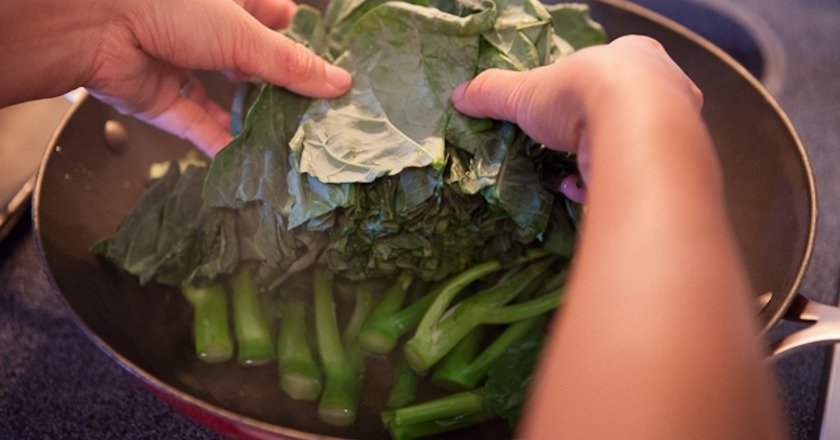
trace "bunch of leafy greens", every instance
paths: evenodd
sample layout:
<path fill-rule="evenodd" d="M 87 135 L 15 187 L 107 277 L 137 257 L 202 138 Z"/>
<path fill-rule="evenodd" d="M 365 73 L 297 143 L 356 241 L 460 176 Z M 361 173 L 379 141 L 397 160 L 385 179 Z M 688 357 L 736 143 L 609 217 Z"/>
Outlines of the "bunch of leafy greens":
<path fill-rule="evenodd" d="M 551 189 L 557 178 L 575 168 L 571 157 L 545 151 L 511 124 L 468 118 L 455 111 L 448 98 L 452 88 L 488 68 L 524 70 L 551 63 L 578 48 L 605 40 L 602 29 L 589 19 L 585 6 L 565 4 L 545 7 L 535 0 L 486 0 L 430 1 L 421 5 L 399 1 L 349 0 L 332 2 L 324 19 L 316 10 L 301 6 L 286 34 L 354 73 L 354 84 L 348 95 L 332 100 L 314 100 L 263 84 L 237 138 L 217 155 L 207 170 L 174 171 L 155 182 L 112 238 L 99 246 L 101 253 L 145 282 L 152 280 L 174 285 L 212 281 L 218 274 L 230 274 L 241 260 L 256 262 L 262 285 L 278 285 L 295 260 L 318 261 L 340 276 L 356 279 L 392 274 L 406 268 L 417 270 L 422 279 L 439 280 L 476 262 L 493 258 L 514 259 L 534 245 L 567 256 L 573 236 L 562 196 Z"/>
<path fill-rule="evenodd" d="M 146 283 L 152 281 L 180 287 L 196 310 L 195 337 L 198 356 L 209 362 L 229 360 L 233 353 L 223 283 L 232 281 L 232 312 L 240 364 L 256 364 L 277 358 L 284 390 L 295 398 L 321 399 L 320 409 L 336 424 L 353 423 L 361 378 L 361 352 L 385 353 L 394 349 L 402 336 L 414 333 L 403 348 L 406 354 L 395 409 L 382 415 L 394 438 L 414 438 L 477 423 L 498 415 L 515 423 L 545 334 L 546 315 L 562 301 L 563 268 L 576 238 L 567 199 L 553 189 L 560 178 L 575 170 L 574 157 L 544 150 L 513 124 L 468 118 L 454 110 L 448 97 L 454 87 L 490 67 L 523 71 L 554 62 L 580 48 L 606 41 L 602 28 L 590 20 L 587 7 L 575 4 L 543 5 L 535 0 L 334 0 L 325 15 L 301 5 L 285 34 L 353 73 L 354 83 L 348 95 L 332 100 L 313 100 L 264 83 L 260 86 L 237 137 L 208 164 L 194 158 L 155 166 L 146 191 L 113 235 L 97 244 L 94 251 Z M 260 307 L 288 277 L 314 265 L 316 351 L 305 340 L 304 296 L 286 292 L 276 354 L 272 350 L 271 320 Z M 332 279 L 396 278 L 393 288 L 377 299 L 362 295 L 341 340 L 331 294 Z M 431 381 L 465 391 L 412 407 L 414 372 L 436 369 Z M 420 299 L 404 305 L 411 279 L 444 280 Z M 505 267 L 512 271 L 493 286 L 473 294 L 464 287 Z M 507 326 L 488 346 L 482 341 L 488 326 Z M 317 351 L 324 368 L 324 392 L 320 368 L 312 353 Z"/>

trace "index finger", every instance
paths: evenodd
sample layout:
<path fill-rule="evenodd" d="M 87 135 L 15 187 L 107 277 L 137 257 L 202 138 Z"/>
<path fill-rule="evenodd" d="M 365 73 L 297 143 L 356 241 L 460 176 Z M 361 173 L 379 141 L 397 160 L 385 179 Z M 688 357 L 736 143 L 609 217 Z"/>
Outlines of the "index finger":
<path fill-rule="evenodd" d="M 327 62 L 305 47 L 265 26 L 234 2 L 227 0 L 204 1 L 196 0 L 182 0 L 177 2 L 155 2 L 152 12 L 135 14 L 133 32 L 143 50 L 155 57 L 183 68 L 214 70 L 238 70 L 303 95 L 321 98 L 337 97 L 349 89 L 352 80 L 348 72 Z M 243 5 L 258 10 L 270 1 L 278 2 L 286 0 L 244 0 Z"/>

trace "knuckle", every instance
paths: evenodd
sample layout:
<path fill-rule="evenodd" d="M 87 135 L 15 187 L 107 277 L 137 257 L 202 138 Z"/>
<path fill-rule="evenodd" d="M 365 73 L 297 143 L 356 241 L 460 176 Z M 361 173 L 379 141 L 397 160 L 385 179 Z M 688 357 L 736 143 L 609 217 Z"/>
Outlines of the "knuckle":
<path fill-rule="evenodd" d="M 315 75 L 319 64 L 315 56 L 306 47 L 299 43 L 295 43 L 289 50 L 284 51 L 281 60 L 281 68 L 287 85 L 294 83 L 302 82 Z"/>
<path fill-rule="evenodd" d="M 479 75 L 471 81 L 467 89 L 467 95 L 472 97 L 474 101 L 493 117 L 516 120 L 526 106 L 530 95 L 527 75 L 513 76 L 511 72 L 505 72 L 498 69 L 489 69 Z"/>
<path fill-rule="evenodd" d="M 620 37 L 615 40 L 610 44 L 627 45 L 631 45 L 641 49 L 643 48 L 652 49 L 659 52 L 666 52 L 664 46 L 657 40 L 651 37 L 643 35 L 637 35 L 628 35 Z"/>
<path fill-rule="evenodd" d="M 490 92 L 491 87 L 489 87 L 489 83 L 494 75 L 494 71 L 492 69 L 481 73 L 471 81 L 467 90 L 469 91 L 471 95 L 478 96 L 483 96 Z"/>
<path fill-rule="evenodd" d="M 647 36 L 638 36 L 639 42 L 645 44 L 654 49 L 663 51 L 665 50 L 662 44 L 657 40 L 651 37 Z"/>
<path fill-rule="evenodd" d="M 196 139 L 203 132 L 203 128 L 206 124 L 209 117 L 206 113 L 201 114 L 195 114 L 184 120 L 182 125 L 178 133 L 179 137 L 190 140 Z"/>
<path fill-rule="evenodd" d="M 691 81 L 690 86 L 694 98 L 695 100 L 695 104 L 699 107 L 697 108 L 702 108 L 705 99 L 702 90 L 695 84 Z"/>

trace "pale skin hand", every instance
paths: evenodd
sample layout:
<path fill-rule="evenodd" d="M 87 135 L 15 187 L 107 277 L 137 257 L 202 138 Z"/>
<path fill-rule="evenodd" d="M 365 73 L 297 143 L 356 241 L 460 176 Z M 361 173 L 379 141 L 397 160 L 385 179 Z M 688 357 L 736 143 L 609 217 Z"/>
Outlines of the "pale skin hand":
<path fill-rule="evenodd" d="M 301 94 L 316 97 L 336 97 L 347 91 L 351 83 L 350 75 L 344 70 L 328 64 L 308 50 L 273 31 L 288 24 L 297 6 L 290 0 L 189 0 L 167 1 L 141 0 L 0 0 L 0 58 L 4 63 L 0 71 L 0 107 L 27 100 L 58 95 L 83 85 L 96 97 L 123 112 L 137 117 L 192 142 L 211 156 L 230 141 L 228 112 L 208 99 L 206 92 L 188 69 L 225 70 L 255 76 Z"/>
<path fill-rule="evenodd" d="M 453 92 L 453 104 L 467 114 L 515 121 L 535 139 L 550 147 L 578 153 L 587 190 L 587 210 L 567 292 L 567 301 L 551 331 L 519 434 L 524 438 L 626 439 L 784 439 L 785 428 L 775 388 L 764 364 L 749 285 L 725 212 L 720 168 L 700 113 L 703 96 L 655 40 L 634 36 L 619 39 L 609 45 L 586 49 L 558 63 L 526 73 L 488 71 Z"/>

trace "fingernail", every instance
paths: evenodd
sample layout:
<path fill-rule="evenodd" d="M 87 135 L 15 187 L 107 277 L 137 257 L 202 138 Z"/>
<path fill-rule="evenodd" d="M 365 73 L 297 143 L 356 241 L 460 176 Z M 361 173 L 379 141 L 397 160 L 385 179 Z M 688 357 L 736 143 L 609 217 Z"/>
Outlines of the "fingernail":
<path fill-rule="evenodd" d="M 579 175 L 573 175 L 567 176 L 560 182 L 560 190 L 566 197 L 575 202 L 582 203 L 585 201 L 587 191 L 585 186 Z"/>
<path fill-rule="evenodd" d="M 330 64 L 326 64 L 325 69 L 326 80 L 329 85 L 338 90 L 345 91 L 349 88 L 352 82 L 352 78 L 349 72 L 339 67 Z"/>
<path fill-rule="evenodd" d="M 469 83 L 470 82 L 466 82 L 461 84 L 454 89 L 451 94 L 451 100 L 454 104 L 462 100 L 464 96 L 466 88 Z"/>

